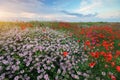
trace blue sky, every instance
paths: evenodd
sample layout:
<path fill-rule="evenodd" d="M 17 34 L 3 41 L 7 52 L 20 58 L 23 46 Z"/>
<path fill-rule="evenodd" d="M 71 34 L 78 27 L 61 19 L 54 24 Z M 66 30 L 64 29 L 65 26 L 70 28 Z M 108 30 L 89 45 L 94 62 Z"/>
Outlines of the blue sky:
<path fill-rule="evenodd" d="M 116 22 L 120 22 L 120 4 L 119 6 L 120 0 L 0 0 L 0 20 L 5 21 L 13 21 L 17 20 L 28 21 L 32 20 L 49 21 L 62 21 L 79 22 L 95 22 L 99 21 Z"/>

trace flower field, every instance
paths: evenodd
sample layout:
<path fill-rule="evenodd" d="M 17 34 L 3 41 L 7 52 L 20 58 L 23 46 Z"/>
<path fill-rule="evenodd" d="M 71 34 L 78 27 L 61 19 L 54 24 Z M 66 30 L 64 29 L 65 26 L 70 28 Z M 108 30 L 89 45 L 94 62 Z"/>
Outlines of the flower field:
<path fill-rule="evenodd" d="M 17 22 L 13 23 L 9 22 L 0 22 L 0 80 L 120 80 L 120 23 L 99 23 L 101 24 L 95 23 L 85 23 L 87 24 L 81 23 L 82 24 L 77 23 L 55 22 Z"/>

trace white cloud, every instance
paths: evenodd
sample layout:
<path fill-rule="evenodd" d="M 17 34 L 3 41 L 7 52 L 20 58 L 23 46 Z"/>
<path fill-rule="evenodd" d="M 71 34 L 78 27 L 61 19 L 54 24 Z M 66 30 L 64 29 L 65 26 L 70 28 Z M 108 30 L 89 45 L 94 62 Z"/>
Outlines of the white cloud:
<path fill-rule="evenodd" d="M 80 7 L 73 11 L 74 12 L 85 14 L 89 14 L 92 13 L 90 14 L 94 13 L 98 13 L 99 14 L 95 17 L 104 19 L 107 18 L 116 18 L 120 17 L 120 7 L 118 7 L 118 2 L 120 1 L 116 0 L 82 0 L 81 4 L 80 2 Z"/>
<path fill-rule="evenodd" d="M 23 12 L 19 13 L 15 12 L 17 13 L 14 12 L 2 11 L 0 13 L 0 18 L 8 19 L 8 18 L 21 17 L 28 18 L 32 18 L 36 16 L 36 14 L 34 13 Z"/>
<path fill-rule="evenodd" d="M 6 11 L 2 11 L 1 9 L 0 14 L 0 19 L 5 19 L 13 17 L 17 17 L 19 15 L 11 12 Z"/>
<path fill-rule="evenodd" d="M 80 7 L 74 11 L 76 12 L 85 14 L 94 13 L 96 12 L 93 12 L 94 10 L 102 6 L 102 2 L 99 0 L 89 0 L 91 1 L 87 0 L 82 0 L 81 4 L 80 2 Z"/>
<path fill-rule="evenodd" d="M 10 12 L 2 10 L 0 13 L 0 20 L 10 21 L 19 20 L 37 20 L 50 21 L 56 21 L 54 20 L 61 21 L 69 21 L 71 19 L 76 18 L 76 17 L 69 15 L 61 14 L 59 13 L 55 14 L 57 13 L 48 14 L 50 13 L 46 14 L 48 13 L 42 14 L 44 13 L 37 13 L 25 12 L 17 13 L 19 12 L 14 13 L 16 12 Z"/>
<path fill-rule="evenodd" d="M 71 5 L 71 7 L 70 9 L 68 5 L 69 3 L 71 1 L 67 0 L 66 0 L 67 4 L 66 2 L 65 4 L 65 0 L 58 0 L 54 2 L 54 5 L 50 6 L 49 6 L 42 2 L 42 0 L 11 0 L 0 0 L 0 20 L 43 20 L 50 21 L 54 20 L 71 21 L 78 21 L 85 20 L 83 21 L 91 20 L 92 22 L 93 18 L 95 20 L 99 19 L 103 20 L 104 19 L 108 19 L 112 17 L 113 18 L 120 18 L 120 6 L 118 9 L 118 0 L 82 0 L 81 2 L 79 7 L 72 9 L 71 9 L 73 5 Z M 60 10 L 66 10 L 69 9 L 67 10 L 73 13 L 76 13 L 85 15 L 97 13 L 99 14 L 95 17 L 90 17 L 82 18 L 70 15 L 67 15 L 60 12 Z M 70 3 L 72 4 L 72 2 Z"/>
<path fill-rule="evenodd" d="M 24 12 L 38 12 L 38 10 L 45 9 L 46 8 L 44 4 L 42 2 L 35 0 L 4 0 L 0 1 L 0 11 L 2 8 L 2 10 L 10 12 L 19 12 L 17 13 Z"/>
<path fill-rule="evenodd" d="M 33 18 L 37 16 L 35 13 L 32 13 L 24 12 L 20 14 L 19 13 L 20 17 L 29 18 Z"/>
<path fill-rule="evenodd" d="M 107 12 L 102 12 L 97 15 L 98 18 L 104 18 L 102 19 L 111 18 L 120 18 L 120 11 L 105 11 Z"/>

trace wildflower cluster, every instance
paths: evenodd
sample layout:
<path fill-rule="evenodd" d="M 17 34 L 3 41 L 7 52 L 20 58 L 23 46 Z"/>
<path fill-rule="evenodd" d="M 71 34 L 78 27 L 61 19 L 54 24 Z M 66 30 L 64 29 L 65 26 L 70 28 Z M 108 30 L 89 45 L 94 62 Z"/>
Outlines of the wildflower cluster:
<path fill-rule="evenodd" d="M 76 69 L 77 63 L 80 63 L 86 60 L 87 59 L 86 55 L 83 54 L 82 51 L 83 46 L 80 46 L 75 39 L 69 36 L 65 37 L 65 34 L 58 31 L 55 31 L 49 28 L 41 28 L 37 27 L 33 29 L 29 28 L 22 30 L 18 28 L 13 28 L 7 32 L 7 34 L 3 37 L 1 37 L 0 44 L 0 80 L 20 80 L 18 79 L 27 80 L 42 80 L 40 79 L 49 80 L 57 80 L 70 79 L 68 80 L 78 79 L 85 73 L 81 72 L 77 72 Z"/>

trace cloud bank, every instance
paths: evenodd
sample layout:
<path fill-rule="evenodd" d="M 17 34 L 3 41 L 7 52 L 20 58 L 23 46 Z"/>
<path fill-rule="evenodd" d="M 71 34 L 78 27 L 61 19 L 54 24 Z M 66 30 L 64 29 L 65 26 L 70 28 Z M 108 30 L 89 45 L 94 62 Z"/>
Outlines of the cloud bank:
<path fill-rule="evenodd" d="M 33 20 L 50 21 L 56 21 L 54 20 L 61 21 L 74 21 L 78 22 L 81 21 L 85 22 L 90 21 L 105 21 L 116 22 L 120 22 L 120 5 L 119 7 L 120 0 L 0 0 L 0 20 L 10 21 L 19 20 L 28 21 Z"/>

